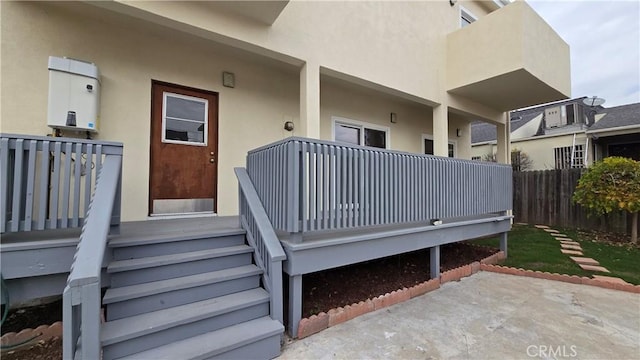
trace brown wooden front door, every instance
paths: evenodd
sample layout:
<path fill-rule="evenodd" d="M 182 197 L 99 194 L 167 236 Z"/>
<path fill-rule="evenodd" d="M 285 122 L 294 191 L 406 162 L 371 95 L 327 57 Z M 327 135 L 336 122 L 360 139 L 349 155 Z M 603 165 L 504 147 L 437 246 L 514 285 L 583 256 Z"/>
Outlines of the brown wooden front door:
<path fill-rule="evenodd" d="M 150 190 L 149 213 L 153 215 L 205 212 L 217 212 L 217 183 L 218 97 L 217 93 L 154 81 L 152 86 L 151 146 L 150 153 Z"/>

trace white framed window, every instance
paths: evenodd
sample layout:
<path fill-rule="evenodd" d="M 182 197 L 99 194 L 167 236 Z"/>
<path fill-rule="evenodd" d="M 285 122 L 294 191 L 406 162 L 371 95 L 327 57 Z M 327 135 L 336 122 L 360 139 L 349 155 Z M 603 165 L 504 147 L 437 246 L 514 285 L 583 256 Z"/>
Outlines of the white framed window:
<path fill-rule="evenodd" d="M 332 119 L 332 138 L 334 141 L 352 144 L 355 145 L 367 146 L 388 149 L 390 145 L 389 137 L 390 131 L 389 127 L 382 126 L 345 118 L 333 116 Z"/>
<path fill-rule="evenodd" d="M 434 153 L 434 147 L 433 136 L 426 134 L 422 134 L 422 151 L 424 154 L 433 155 Z M 457 144 L 456 140 L 448 140 L 448 157 L 455 158 Z"/>
<path fill-rule="evenodd" d="M 584 168 L 584 150 L 583 145 L 575 145 L 575 148 L 572 155 L 572 146 L 560 147 L 554 148 L 554 152 L 555 166 L 556 169 L 579 168 Z"/>
<path fill-rule="evenodd" d="M 481 156 L 472 156 L 471 160 L 476 161 L 480 161 L 482 160 Z"/>
<path fill-rule="evenodd" d="M 163 92 L 162 129 L 162 142 L 196 146 L 207 146 L 208 132 L 208 100 L 206 99 L 168 92 Z"/>
<path fill-rule="evenodd" d="M 477 17 L 474 15 L 468 10 L 462 6 L 460 6 L 460 27 L 463 28 L 469 25 L 477 20 Z"/>

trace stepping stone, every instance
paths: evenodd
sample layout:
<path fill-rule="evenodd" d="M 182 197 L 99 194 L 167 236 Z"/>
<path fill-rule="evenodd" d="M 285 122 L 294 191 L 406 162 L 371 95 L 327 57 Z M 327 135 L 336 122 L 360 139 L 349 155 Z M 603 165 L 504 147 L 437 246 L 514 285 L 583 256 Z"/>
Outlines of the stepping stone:
<path fill-rule="evenodd" d="M 561 244 L 562 249 L 575 250 L 581 251 L 582 250 L 580 246 L 573 245 L 569 245 Z"/>
<path fill-rule="evenodd" d="M 552 229 L 548 228 L 544 229 L 543 230 L 549 233 L 559 233 L 559 231 L 557 230 Z"/>
<path fill-rule="evenodd" d="M 551 235 L 557 238 L 561 237 L 563 238 L 567 238 L 568 236 L 564 234 L 556 233 L 554 233 Z"/>
<path fill-rule="evenodd" d="M 569 238 L 563 237 L 557 237 L 554 239 L 561 241 L 572 241 L 574 240 Z"/>
<path fill-rule="evenodd" d="M 561 244 L 569 245 L 580 246 L 580 243 L 573 241 L 561 241 L 560 240 Z"/>
<path fill-rule="evenodd" d="M 549 227 L 545 225 L 535 225 L 536 228 L 541 229 L 549 229 Z"/>
<path fill-rule="evenodd" d="M 585 257 L 581 257 L 571 256 L 570 258 L 574 261 L 579 264 L 586 265 L 592 265 L 596 266 L 600 265 L 599 262 L 594 259 Z"/>
<path fill-rule="evenodd" d="M 572 255 L 583 255 L 583 253 L 582 252 L 577 250 L 573 250 L 561 249 L 561 251 L 563 254 Z"/>
<path fill-rule="evenodd" d="M 603 272 L 609 273 L 610 271 L 605 268 L 601 266 L 586 265 L 582 264 L 578 264 L 581 268 L 588 271 Z"/>
<path fill-rule="evenodd" d="M 627 282 L 620 278 L 614 277 L 597 275 L 593 275 L 593 277 L 594 279 L 611 283 L 624 284 L 622 285 L 628 284 Z"/>

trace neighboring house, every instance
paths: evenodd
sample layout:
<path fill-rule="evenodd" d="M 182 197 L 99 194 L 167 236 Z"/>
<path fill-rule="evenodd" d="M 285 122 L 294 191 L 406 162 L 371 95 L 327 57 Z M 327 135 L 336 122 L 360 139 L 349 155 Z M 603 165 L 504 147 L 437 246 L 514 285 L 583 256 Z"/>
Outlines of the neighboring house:
<path fill-rule="evenodd" d="M 621 135 L 613 142 L 633 143 L 634 133 L 638 132 L 637 125 L 638 119 L 634 112 L 637 108 L 637 104 L 623 106 L 607 109 L 600 106 L 591 107 L 584 103 L 586 96 L 569 100 L 551 103 L 511 112 L 511 150 L 525 152 L 531 161 L 530 170 L 560 169 L 585 167 L 602 157 L 602 151 L 594 150 L 594 136 L 588 134 L 600 128 L 603 134 Z M 496 142 L 495 125 L 477 122 L 472 125 L 472 158 L 476 160 L 485 160 L 495 152 Z M 607 140 L 601 140 L 601 144 L 608 144 Z M 601 119 L 609 119 L 602 124 Z"/>
<path fill-rule="evenodd" d="M 593 152 L 595 160 L 599 160 L 605 157 L 612 156 L 619 156 L 631 158 L 640 162 L 640 103 L 631 104 L 602 109 L 599 112 L 596 116 L 597 122 L 587 129 L 586 134 L 590 142 L 589 153 Z"/>
<path fill-rule="evenodd" d="M 1 2 L 2 56 L 1 152 L 2 166 L 2 271 L 15 301 L 65 292 L 65 359 L 78 350 L 86 358 L 115 358 L 132 353 L 146 358 L 194 356 L 271 357 L 278 354 L 283 320 L 283 281 L 288 282 L 288 329 L 295 337 L 301 313 L 302 275 L 367 260 L 425 248 L 431 249 L 431 276 L 439 275 L 439 245 L 501 233 L 503 249 L 510 224 L 511 194 L 510 167 L 471 162 L 471 123 L 479 118 L 496 125 L 498 162 L 509 162 L 508 110 L 567 98 L 570 94 L 569 46 L 523 1 L 399 2 L 207 1 Z M 107 324 L 99 325 L 99 307 L 106 305 Z M 207 311 L 190 307 L 191 301 L 207 301 Z M 120 235 L 106 236 L 110 225 L 120 229 Z M 240 214 L 240 222 L 219 216 Z"/>

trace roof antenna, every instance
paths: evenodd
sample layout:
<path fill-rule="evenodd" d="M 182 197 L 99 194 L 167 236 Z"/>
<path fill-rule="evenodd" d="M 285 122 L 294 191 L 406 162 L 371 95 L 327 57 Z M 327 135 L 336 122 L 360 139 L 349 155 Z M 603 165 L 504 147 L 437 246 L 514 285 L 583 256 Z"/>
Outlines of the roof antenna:
<path fill-rule="evenodd" d="M 596 97 L 598 96 L 594 96 L 592 97 L 588 97 L 584 99 L 583 98 L 583 103 L 591 108 L 588 115 L 587 116 L 587 121 L 588 121 L 587 125 L 589 126 L 595 123 L 595 115 L 597 111 L 595 107 L 599 106 L 605 103 L 605 99 L 601 98 Z"/>
<path fill-rule="evenodd" d="M 596 97 L 598 96 L 594 96 L 592 97 L 588 97 L 584 99 L 583 98 L 583 103 L 588 106 L 595 107 L 595 106 L 599 106 L 605 103 L 605 99 L 601 98 Z"/>

